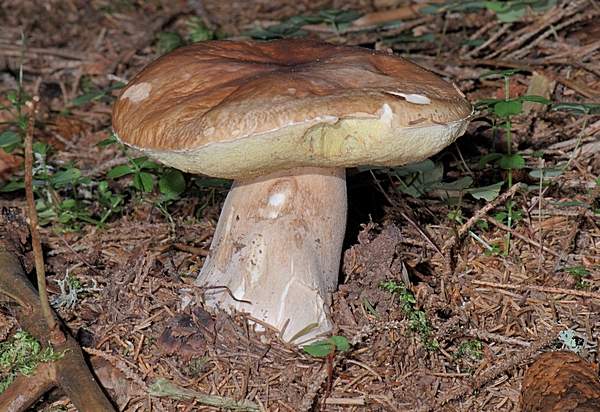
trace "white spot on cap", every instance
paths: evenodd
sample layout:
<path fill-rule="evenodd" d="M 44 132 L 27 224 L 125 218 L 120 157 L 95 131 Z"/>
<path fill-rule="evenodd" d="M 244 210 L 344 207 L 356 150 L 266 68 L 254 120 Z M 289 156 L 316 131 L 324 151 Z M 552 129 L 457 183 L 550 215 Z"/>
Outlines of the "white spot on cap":
<path fill-rule="evenodd" d="M 390 107 L 387 103 L 384 103 L 382 107 L 382 112 L 380 116 L 380 120 L 385 123 L 390 127 L 391 127 L 392 117 L 393 117 L 393 113 Z"/>
<path fill-rule="evenodd" d="M 317 116 L 313 119 L 312 120 L 316 122 L 320 122 L 324 123 L 333 124 L 338 122 L 340 118 L 337 116 L 323 115 L 325 116 Z"/>
<path fill-rule="evenodd" d="M 408 94 L 397 92 L 391 91 L 387 91 L 387 93 L 393 95 L 402 97 L 407 101 L 411 103 L 425 105 L 427 105 L 431 103 L 430 99 L 425 96 L 418 94 Z"/>
<path fill-rule="evenodd" d="M 150 93 L 152 89 L 152 85 L 146 81 L 142 83 L 136 84 L 129 87 L 124 91 L 120 98 L 122 99 L 129 98 L 132 102 L 136 103 L 144 100 L 149 97 Z"/>

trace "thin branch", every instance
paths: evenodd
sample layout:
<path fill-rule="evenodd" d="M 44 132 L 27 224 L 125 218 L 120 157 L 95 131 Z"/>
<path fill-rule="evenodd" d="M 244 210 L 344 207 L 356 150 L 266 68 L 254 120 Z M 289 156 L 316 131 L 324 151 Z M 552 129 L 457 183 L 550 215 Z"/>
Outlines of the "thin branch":
<path fill-rule="evenodd" d="M 520 291 L 535 290 L 541 292 L 555 294 L 561 294 L 596 299 L 600 299 L 600 294 L 587 291 L 552 287 L 533 285 L 523 285 L 505 284 L 501 283 L 476 280 L 472 280 L 471 283 L 477 285 L 490 287 L 496 289 L 506 289 Z"/>
<path fill-rule="evenodd" d="M 557 257 L 561 258 L 561 254 L 545 246 L 539 242 L 528 237 L 510 228 L 506 225 L 493 219 L 487 215 L 486 219 L 489 223 L 494 225 L 501 230 L 508 231 L 515 237 L 525 242 L 530 244 L 535 247 L 540 248 L 544 251 L 553 255 Z"/>
<path fill-rule="evenodd" d="M 46 287 L 46 279 L 43 255 L 41 242 L 38 231 L 38 216 L 36 211 L 33 187 L 33 137 L 35 125 L 35 119 L 37 111 L 37 103 L 40 101 L 39 96 L 34 96 L 32 100 L 27 102 L 29 109 L 29 116 L 25 140 L 25 185 L 31 231 L 32 243 L 37 277 L 38 289 L 42 311 L 50 332 L 51 341 L 53 345 L 62 343 L 66 341 L 66 337 L 62 333 L 54 317 L 48 298 Z"/>
<path fill-rule="evenodd" d="M 467 232 L 477 221 L 482 219 L 489 211 L 505 201 L 509 198 L 513 196 L 520 187 L 520 183 L 517 183 L 508 190 L 498 197 L 491 202 L 488 203 L 483 207 L 472 217 L 457 231 L 456 235 L 449 238 L 444 245 L 442 249 L 444 255 L 456 244 L 457 240 Z"/>

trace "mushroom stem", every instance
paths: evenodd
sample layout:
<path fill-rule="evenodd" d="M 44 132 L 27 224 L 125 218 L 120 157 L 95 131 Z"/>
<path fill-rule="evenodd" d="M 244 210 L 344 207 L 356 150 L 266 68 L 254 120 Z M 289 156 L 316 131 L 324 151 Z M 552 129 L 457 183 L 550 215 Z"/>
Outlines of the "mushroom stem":
<path fill-rule="evenodd" d="M 347 205 L 345 168 L 331 169 L 311 167 L 301 167 L 277 172 L 247 180 L 237 180 L 227 197 L 216 229 L 209 254 L 195 283 L 200 286 L 224 286 L 230 290 L 212 288 L 205 291 L 205 303 L 229 311 L 233 309 L 247 313 L 281 331 L 285 328 L 282 338 L 287 341 L 310 339 L 332 328 L 328 317 L 331 292 L 336 288 L 346 221 Z"/>

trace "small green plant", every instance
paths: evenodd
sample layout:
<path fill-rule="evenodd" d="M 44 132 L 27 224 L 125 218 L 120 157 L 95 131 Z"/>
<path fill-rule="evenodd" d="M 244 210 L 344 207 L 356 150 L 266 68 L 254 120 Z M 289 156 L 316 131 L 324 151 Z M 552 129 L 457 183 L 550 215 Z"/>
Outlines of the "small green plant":
<path fill-rule="evenodd" d="M 496 14 L 499 20 L 509 23 L 517 20 L 524 15 L 528 7 L 535 12 L 543 12 L 548 10 L 556 4 L 556 0 L 524 0 L 502 1 L 480 1 L 447 0 L 442 3 L 429 4 L 419 11 L 424 14 L 429 14 L 453 12 L 472 13 L 478 12 L 486 8 Z"/>
<path fill-rule="evenodd" d="M 31 334 L 27 332 L 18 332 L 9 339 L 0 343 L 0 368 L 2 371 L 0 382 L 0 393 L 4 392 L 19 374 L 30 376 L 35 372 L 38 362 L 51 362 L 59 359 L 63 357 L 65 352 L 54 354 L 52 347 L 48 347 L 45 351 L 41 352 L 41 346 Z"/>
<path fill-rule="evenodd" d="M 158 53 L 162 55 L 170 52 L 174 50 L 187 44 L 183 37 L 177 33 L 165 32 L 161 32 L 156 34 L 157 44 Z"/>
<path fill-rule="evenodd" d="M 483 2 L 486 8 L 496 13 L 497 17 L 504 22 L 510 23 L 515 21 L 524 15 L 528 7 L 533 11 L 537 13 L 547 11 L 556 4 L 557 0 L 515 0 L 511 1 L 485 1 Z"/>
<path fill-rule="evenodd" d="M 92 186 L 92 179 L 83 176 L 81 170 L 75 167 L 75 162 L 63 163 L 58 161 L 48 162 L 49 158 L 54 156 L 56 152 L 53 147 L 43 142 L 34 142 L 33 147 L 34 158 L 33 179 L 33 189 L 36 196 L 36 209 L 38 213 L 41 225 L 55 224 L 55 229 L 63 232 L 80 230 L 84 224 L 91 224 L 97 226 L 102 226 L 102 222 L 92 217 L 92 214 L 88 207 L 90 202 L 84 200 L 79 191 Z M 25 189 L 24 175 L 15 175 L 12 180 L 0 190 L 0 192 L 11 192 Z"/>
<path fill-rule="evenodd" d="M 292 37 L 303 37 L 309 34 L 307 31 L 302 29 L 303 26 L 309 24 L 305 18 L 300 16 L 293 16 L 287 21 L 265 28 L 257 26 L 248 32 L 247 35 L 258 40 L 270 40 L 287 38 Z"/>
<path fill-rule="evenodd" d="M 482 245 L 486 249 L 485 256 L 490 256 L 493 254 L 499 254 L 500 250 L 496 244 L 489 244 L 478 235 L 469 229 L 466 233 L 470 236 L 476 241 Z M 460 225 L 464 225 L 464 217 L 462 216 L 462 212 L 461 208 L 456 210 L 448 213 L 448 218 L 456 221 Z M 481 220 L 477 222 L 476 221 L 475 225 L 485 229 L 487 229 L 488 225 L 486 221 Z"/>
<path fill-rule="evenodd" d="M 432 333 L 431 325 L 424 312 L 414 309 L 414 304 L 416 304 L 416 300 L 412 294 L 408 291 L 403 283 L 393 280 L 384 280 L 377 285 L 382 289 L 386 290 L 398 296 L 401 303 L 401 309 L 408 317 L 411 322 L 410 329 L 416 331 L 420 337 L 425 350 L 435 350 L 439 349 L 439 344 L 435 341 L 430 341 Z"/>
<path fill-rule="evenodd" d="M 26 103 L 30 98 L 24 91 L 23 86 L 23 65 L 25 49 L 25 42 L 24 33 L 21 31 L 21 51 L 18 78 L 18 88 L 16 92 L 12 91 L 6 94 L 6 98 L 10 104 L 6 105 L 0 102 L 0 111 L 6 111 L 14 120 L 6 122 L 0 122 L 0 126 L 8 126 L 7 130 L 3 131 L 0 135 L 0 146 L 8 153 L 12 152 L 14 149 L 23 143 L 26 133 L 27 126 L 29 118 L 24 112 L 24 107 Z"/>
<path fill-rule="evenodd" d="M 482 358 L 481 350 L 483 349 L 483 345 L 480 341 L 471 340 L 470 341 L 462 342 L 459 346 L 456 351 L 453 355 L 454 359 L 457 359 L 465 357 L 470 356 L 480 359 Z"/>
<path fill-rule="evenodd" d="M 125 195 L 119 194 L 114 194 L 113 191 L 109 190 L 109 185 L 107 181 L 100 181 L 97 186 L 98 194 L 96 199 L 103 209 L 103 211 L 100 216 L 99 222 L 103 224 L 108 218 L 111 214 L 120 212 L 124 209 L 122 205 Z"/>
<path fill-rule="evenodd" d="M 214 30 L 209 29 L 204 20 L 200 18 L 195 16 L 191 16 L 185 23 L 190 29 L 189 33 L 189 37 L 192 42 L 196 42 L 205 41 L 209 40 L 214 39 L 217 34 Z"/>
<path fill-rule="evenodd" d="M 5 152 L 9 153 L 13 151 L 17 146 L 23 142 L 28 120 L 28 116 L 22 113 L 22 109 L 28 97 L 20 91 L 17 93 L 7 93 L 6 98 L 12 104 L 8 105 L 0 104 L 0 111 L 5 111 L 11 115 L 14 119 L 14 121 L 8 122 L 0 122 L 0 125 L 7 126 L 12 126 L 18 130 L 5 130 L 0 135 L 0 147 L 4 149 Z"/>
<path fill-rule="evenodd" d="M 203 19 L 195 16 L 191 16 L 185 21 L 185 25 L 190 29 L 184 37 L 176 33 L 166 32 L 157 33 L 156 37 L 158 41 L 157 46 L 160 54 L 165 54 L 171 51 L 188 44 L 203 41 L 227 37 L 225 33 L 212 30 L 208 27 Z"/>
<path fill-rule="evenodd" d="M 566 267 L 562 269 L 566 272 L 576 280 L 576 288 L 581 289 L 591 286 L 589 283 L 583 281 L 583 277 L 587 277 L 591 274 L 583 265 L 579 265 L 575 267 Z"/>
<path fill-rule="evenodd" d="M 305 37 L 309 32 L 301 28 L 307 25 L 318 25 L 324 23 L 328 25 L 333 31 L 340 41 L 340 31 L 346 28 L 355 20 L 362 16 L 361 11 L 354 9 L 345 10 L 333 9 L 319 11 L 318 16 L 293 16 L 286 21 L 266 28 L 256 27 L 246 34 L 254 39 L 265 40 L 269 40 L 293 37 Z"/>
<path fill-rule="evenodd" d="M 319 11 L 319 17 L 321 17 L 323 22 L 327 24 L 334 32 L 338 40 L 340 40 L 340 31 L 348 27 L 351 23 L 359 18 L 363 15 L 361 11 L 357 9 L 340 10 L 338 9 L 330 9 L 326 10 Z M 316 22 L 312 24 L 320 24 Z"/>
<path fill-rule="evenodd" d="M 531 70 L 526 68 L 518 68 L 506 70 L 494 71 L 482 74 L 479 78 L 484 78 L 492 76 L 500 76 L 504 79 L 505 99 L 488 99 L 476 104 L 475 108 L 481 111 L 485 110 L 491 115 L 492 119 L 481 119 L 491 126 L 493 133 L 493 142 L 495 143 L 498 130 L 503 130 L 506 136 L 507 146 L 506 153 L 495 152 L 495 146 L 491 148 L 492 152 L 482 157 L 477 165 L 481 168 L 488 163 L 496 165 L 507 172 L 508 178 L 508 188 L 513 186 L 513 169 L 525 168 L 525 160 L 522 155 L 512 152 L 512 141 L 511 130 L 512 122 L 511 117 L 520 114 L 522 110 L 522 102 L 526 101 L 548 105 L 552 102 L 540 96 L 532 95 L 521 96 L 511 99 L 509 79 L 513 74 Z M 508 210 L 497 216 L 496 220 L 505 222 L 510 229 L 514 221 L 522 219 L 522 213 L 514 209 L 516 203 L 510 198 L 506 206 Z M 504 254 L 508 254 L 510 247 L 510 232 L 507 232 L 505 241 Z"/>
<path fill-rule="evenodd" d="M 107 182 L 96 182 L 87 177 L 83 176 L 81 170 L 76 167 L 76 162 L 65 163 L 56 158 L 57 153 L 52 146 L 42 142 L 33 142 L 33 188 L 36 198 L 36 209 L 40 219 L 39 224 L 44 225 L 53 224 L 56 230 L 64 232 L 80 230 L 84 224 L 90 224 L 101 227 L 110 214 L 118 210 L 122 198 L 116 197 L 107 191 Z M 0 147 L 6 152 L 14 152 L 20 157 L 24 152 L 24 142 L 29 116 L 24 112 L 23 107 L 29 98 L 23 91 L 22 84 L 23 67 L 21 62 L 19 72 L 18 91 L 6 94 L 9 105 L 0 105 L 0 111 L 5 111 L 13 117 L 13 121 L 0 123 L 9 127 L 0 134 Z M 104 188 L 104 192 L 98 195 L 105 200 L 100 203 L 108 209 L 100 210 L 101 218 L 96 219 L 90 210 L 91 200 L 98 194 L 92 190 L 96 186 Z M 0 189 L 0 192 L 11 192 L 25 189 L 25 178 L 23 174 L 12 176 L 10 181 Z M 103 92 L 90 93 L 80 97 L 79 103 L 92 100 L 102 100 L 109 92 L 122 86 L 120 83 Z M 91 82 L 87 82 L 86 88 L 96 87 Z M 93 194 L 87 195 L 91 189 Z M 80 192 L 86 192 L 85 196 Z"/>
<path fill-rule="evenodd" d="M 488 123 L 491 127 L 493 131 L 493 142 L 495 142 L 498 130 L 502 130 L 506 133 L 507 147 L 507 154 L 495 152 L 495 146 L 491 148 L 493 151 L 487 155 L 483 156 L 479 163 L 479 168 L 488 163 L 495 163 L 502 169 L 508 171 L 508 187 L 512 186 L 512 170 L 524 167 L 525 161 L 522 155 L 516 153 L 512 153 L 512 139 L 511 132 L 512 122 L 511 117 L 522 113 L 522 103 L 526 101 L 550 105 L 552 102 L 540 96 L 532 95 L 520 96 L 513 99 L 510 98 L 510 76 L 520 72 L 527 72 L 531 70 L 527 68 L 517 68 L 513 69 L 488 72 L 481 75 L 480 78 L 484 78 L 492 76 L 501 76 L 504 81 L 504 91 L 505 97 L 502 99 L 490 99 L 484 100 L 475 104 L 475 109 L 481 111 L 485 110 L 492 116 L 492 120 L 478 119 Z"/>
<path fill-rule="evenodd" d="M 498 222 L 508 223 L 508 222 L 512 223 L 523 220 L 525 216 L 526 212 L 522 210 L 516 210 L 515 208 L 517 205 L 515 201 L 511 199 L 507 203 L 507 211 L 498 213 L 494 216 L 494 220 Z"/>
<path fill-rule="evenodd" d="M 175 201 L 180 199 L 180 195 L 185 191 L 187 185 L 184 176 L 179 170 L 162 166 L 149 160 L 147 156 L 142 156 L 135 158 L 131 156 L 125 147 L 113 134 L 110 138 L 96 144 L 101 147 L 105 147 L 111 144 L 117 144 L 128 159 L 130 163 L 123 165 L 117 166 L 107 173 L 107 177 L 114 179 L 119 179 L 128 176 L 133 176 L 133 187 L 140 194 L 139 198 L 151 204 L 159 209 L 169 220 L 173 225 L 173 220 L 168 210 L 168 206 Z M 118 209 L 117 197 L 110 192 L 104 191 L 105 198 L 104 203 L 110 205 Z M 159 191 L 161 195 L 153 200 L 147 200 L 149 194 L 153 193 L 157 183 Z"/>
<path fill-rule="evenodd" d="M 98 143 L 97 146 L 101 147 L 105 147 L 110 144 L 117 144 L 128 159 L 130 164 L 117 166 L 107 173 L 107 177 L 115 179 L 127 176 L 133 176 L 133 184 L 134 188 L 143 193 L 152 192 L 156 185 L 156 176 L 160 177 L 158 182 L 161 193 L 173 198 L 182 193 L 185 188 L 185 180 L 181 172 L 176 169 L 168 168 L 163 168 L 155 162 L 150 161 L 147 156 L 142 156 L 133 158 L 123 144 L 113 134 L 110 138 Z"/>
<path fill-rule="evenodd" d="M 302 349 L 310 355 L 316 357 L 322 357 L 330 355 L 337 350 L 340 351 L 349 349 L 350 345 L 346 337 L 340 336 L 333 336 L 327 339 L 317 341 L 311 344 L 302 346 Z"/>

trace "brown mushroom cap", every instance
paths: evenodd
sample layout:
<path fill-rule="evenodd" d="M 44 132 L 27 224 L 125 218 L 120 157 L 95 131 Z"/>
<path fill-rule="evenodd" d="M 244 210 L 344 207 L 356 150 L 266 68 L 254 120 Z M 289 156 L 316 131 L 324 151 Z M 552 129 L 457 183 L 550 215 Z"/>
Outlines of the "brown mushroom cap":
<path fill-rule="evenodd" d="M 331 167 L 351 167 L 359 165 L 398 165 L 419 161 L 436 153 L 463 133 L 473 109 L 458 90 L 432 73 L 396 55 L 357 47 L 302 40 L 282 40 L 266 43 L 223 41 L 200 42 L 176 50 L 156 60 L 139 73 L 120 94 L 114 110 L 113 127 L 120 140 L 143 151 L 166 164 L 185 171 L 227 178 L 251 177 L 283 169 L 304 166 Z"/>

